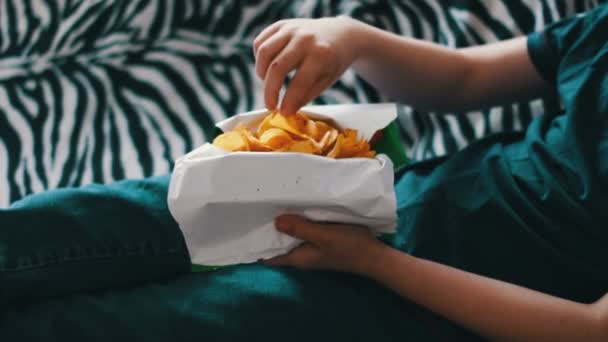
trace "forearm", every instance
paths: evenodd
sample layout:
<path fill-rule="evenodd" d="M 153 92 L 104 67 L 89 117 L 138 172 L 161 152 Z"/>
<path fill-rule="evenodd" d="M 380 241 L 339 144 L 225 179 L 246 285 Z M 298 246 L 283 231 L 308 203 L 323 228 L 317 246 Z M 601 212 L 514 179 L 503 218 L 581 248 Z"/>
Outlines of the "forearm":
<path fill-rule="evenodd" d="M 476 332 L 483 336 L 496 340 L 605 341 L 607 337 L 606 333 L 605 310 L 601 313 L 596 304 L 592 305 L 581 304 L 555 297 L 507 283 L 476 275 L 433 262 L 416 258 L 392 249 L 386 249 L 377 257 L 375 265 L 367 272 L 369 276 L 397 292 L 404 297 Z"/>
<path fill-rule="evenodd" d="M 526 38 L 520 38 L 495 44 L 465 49 L 453 49 L 432 43 L 398 36 L 358 22 L 353 25 L 353 40 L 356 46 L 356 58 L 353 67 L 358 74 L 384 94 L 395 100 L 412 105 L 418 108 L 441 111 L 460 111 L 485 107 L 491 105 L 538 97 L 550 88 L 537 73 L 527 54 Z"/>

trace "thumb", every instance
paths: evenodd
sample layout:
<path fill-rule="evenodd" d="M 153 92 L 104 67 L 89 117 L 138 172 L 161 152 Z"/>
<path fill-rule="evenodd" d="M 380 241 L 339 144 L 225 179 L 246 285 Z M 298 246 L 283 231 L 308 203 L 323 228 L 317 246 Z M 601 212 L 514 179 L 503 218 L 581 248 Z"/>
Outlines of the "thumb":
<path fill-rule="evenodd" d="M 324 225 L 318 224 L 308 220 L 300 216 L 292 215 L 284 215 L 278 217 L 275 221 L 275 225 L 278 231 L 299 239 L 310 242 L 316 245 L 323 245 L 327 244 L 330 232 Z"/>

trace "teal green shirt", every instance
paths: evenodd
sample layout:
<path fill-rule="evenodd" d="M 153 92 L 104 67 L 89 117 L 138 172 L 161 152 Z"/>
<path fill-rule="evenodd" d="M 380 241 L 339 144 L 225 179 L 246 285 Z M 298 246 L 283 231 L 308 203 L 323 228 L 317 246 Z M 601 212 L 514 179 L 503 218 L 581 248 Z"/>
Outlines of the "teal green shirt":
<path fill-rule="evenodd" d="M 397 183 L 399 215 L 399 246 L 412 254 L 452 265 L 464 269 L 575 300 L 593 301 L 608 291 L 608 6 L 602 6 L 586 14 L 564 20 L 528 37 L 528 50 L 531 59 L 541 75 L 556 86 L 563 109 L 537 117 L 525 132 L 498 134 L 479 141 L 451 157 L 410 166 Z"/>

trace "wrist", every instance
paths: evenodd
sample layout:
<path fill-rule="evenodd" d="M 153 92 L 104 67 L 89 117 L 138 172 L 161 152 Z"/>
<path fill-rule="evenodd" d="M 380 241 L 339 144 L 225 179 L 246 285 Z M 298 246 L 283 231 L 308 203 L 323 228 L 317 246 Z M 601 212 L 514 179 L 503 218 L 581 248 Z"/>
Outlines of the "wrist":
<path fill-rule="evenodd" d="M 386 279 L 390 279 L 397 269 L 410 268 L 417 259 L 414 257 L 406 253 L 383 244 L 378 244 L 381 246 L 374 250 L 370 259 L 369 257 L 369 264 L 365 270 L 364 275 L 381 283 L 385 283 Z"/>
<path fill-rule="evenodd" d="M 346 26 L 345 35 L 347 42 L 350 46 L 349 50 L 351 50 L 352 63 L 355 63 L 365 56 L 365 51 L 369 50 L 368 46 L 370 41 L 368 36 L 371 26 L 363 22 L 348 16 L 340 16 L 336 18 L 342 22 L 340 24 Z"/>
<path fill-rule="evenodd" d="M 368 277 L 373 278 L 385 267 L 384 264 L 388 258 L 388 256 L 391 252 L 392 248 L 380 242 L 375 242 L 367 249 L 366 253 L 363 253 L 363 257 L 358 268 L 357 273 Z"/>

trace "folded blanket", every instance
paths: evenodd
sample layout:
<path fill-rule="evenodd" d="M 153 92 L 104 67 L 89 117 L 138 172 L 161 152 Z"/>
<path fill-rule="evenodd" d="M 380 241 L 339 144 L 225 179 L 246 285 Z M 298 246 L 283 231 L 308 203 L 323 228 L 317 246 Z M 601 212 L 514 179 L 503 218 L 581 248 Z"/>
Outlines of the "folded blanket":
<path fill-rule="evenodd" d="M 15 203 L 8 209 L 0 210 L 0 307 L 13 302 L 21 302 L 100 289 L 109 289 L 148 282 L 190 272 L 190 260 L 181 232 L 169 213 L 166 202 L 169 177 L 156 177 L 137 181 L 124 181 L 105 186 L 91 185 L 81 188 L 57 190 L 29 196 Z"/>

